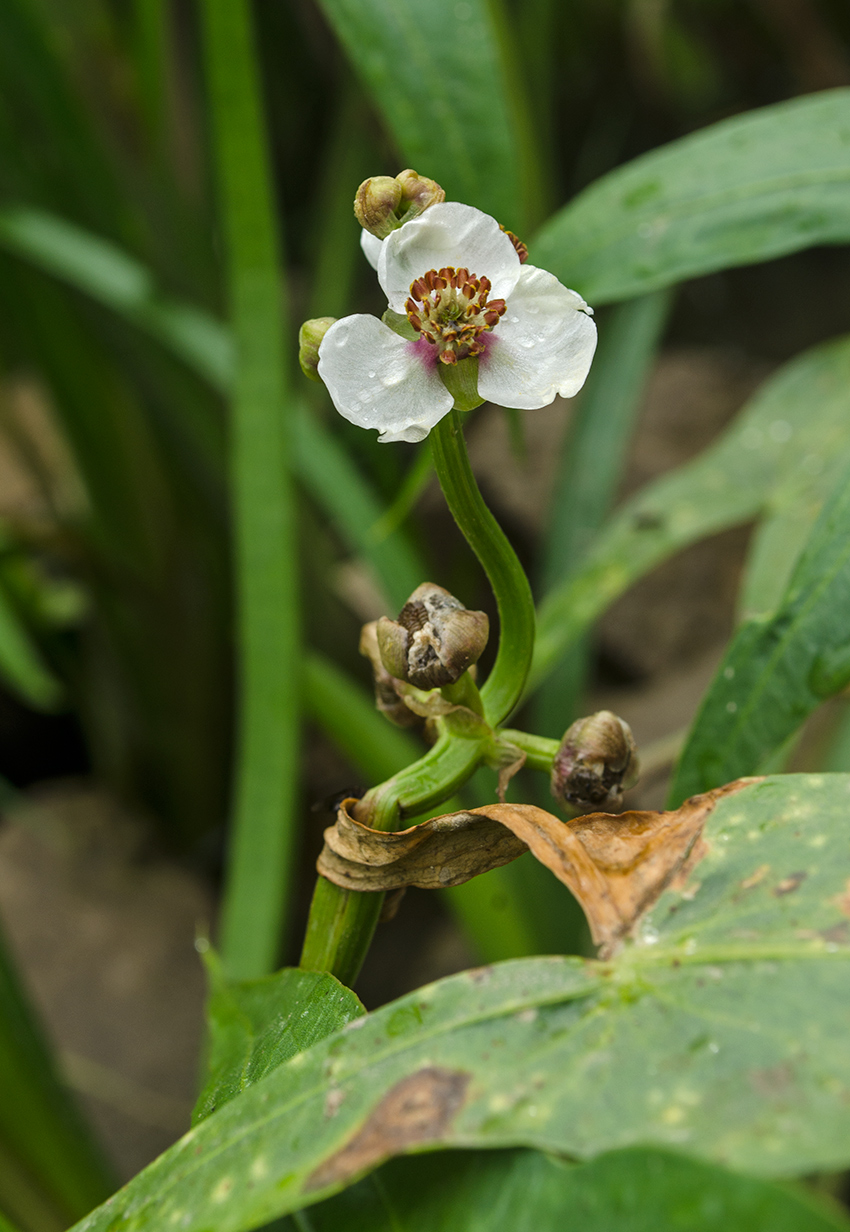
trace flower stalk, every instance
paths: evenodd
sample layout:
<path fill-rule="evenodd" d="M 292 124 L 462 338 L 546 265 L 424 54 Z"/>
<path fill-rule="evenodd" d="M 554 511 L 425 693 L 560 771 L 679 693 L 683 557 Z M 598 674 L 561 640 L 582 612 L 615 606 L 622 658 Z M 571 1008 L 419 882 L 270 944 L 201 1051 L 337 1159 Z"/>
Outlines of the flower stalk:
<path fill-rule="evenodd" d="M 469 464 L 459 415 L 455 410 L 438 425 L 434 437 L 434 464 L 452 516 L 485 570 L 494 592 L 500 619 L 499 647 L 494 667 L 480 695 L 468 672 L 455 684 L 443 687 L 443 698 L 462 708 L 436 720 L 441 735 L 425 756 L 367 793 L 355 808 L 356 819 L 377 830 L 398 830 L 404 821 L 438 808 L 465 784 L 484 759 L 493 739 L 493 729 L 509 715 L 522 693 L 533 652 L 534 610 L 529 583 L 512 547 L 483 500 Z M 346 984 L 354 982 L 367 952 L 381 912 L 383 894 L 348 891 L 319 878 L 314 895 L 301 960 L 302 968 L 329 971 Z M 483 711 L 483 718 L 476 724 L 471 716 Z"/>

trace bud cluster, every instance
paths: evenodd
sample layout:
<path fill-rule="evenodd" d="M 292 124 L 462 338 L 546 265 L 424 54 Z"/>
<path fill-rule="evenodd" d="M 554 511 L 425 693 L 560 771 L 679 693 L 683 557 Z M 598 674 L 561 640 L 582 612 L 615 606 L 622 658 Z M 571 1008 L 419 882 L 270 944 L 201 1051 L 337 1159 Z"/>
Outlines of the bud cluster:
<path fill-rule="evenodd" d="M 395 177 L 383 176 L 371 177 L 361 184 L 355 197 L 354 211 L 360 225 L 371 234 L 383 239 L 404 223 L 420 215 L 429 207 L 445 200 L 445 192 L 435 181 L 419 176 L 413 169 L 406 169 Z"/>

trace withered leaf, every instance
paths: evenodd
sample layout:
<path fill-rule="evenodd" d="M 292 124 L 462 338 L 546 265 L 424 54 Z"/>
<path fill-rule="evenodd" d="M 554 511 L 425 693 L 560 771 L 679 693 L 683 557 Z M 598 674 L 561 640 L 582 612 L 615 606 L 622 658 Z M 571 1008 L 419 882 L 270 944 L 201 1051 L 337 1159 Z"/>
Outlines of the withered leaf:
<path fill-rule="evenodd" d="M 703 828 L 718 799 L 758 780 L 742 779 L 686 801 L 678 810 L 668 812 L 632 811 L 619 814 L 595 813 L 564 821 L 533 805 L 501 804 L 440 816 L 401 832 L 378 832 L 355 820 L 348 810 L 356 801 L 343 801 L 335 825 L 325 831 L 325 845 L 317 864 L 319 873 L 343 888 L 361 891 L 392 891 L 408 886 L 430 889 L 457 885 L 514 859 L 528 849 L 570 889 L 585 911 L 594 942 L 608 955 L 675 879 L 684 880 L 706 850 L 701 838 Z"/>

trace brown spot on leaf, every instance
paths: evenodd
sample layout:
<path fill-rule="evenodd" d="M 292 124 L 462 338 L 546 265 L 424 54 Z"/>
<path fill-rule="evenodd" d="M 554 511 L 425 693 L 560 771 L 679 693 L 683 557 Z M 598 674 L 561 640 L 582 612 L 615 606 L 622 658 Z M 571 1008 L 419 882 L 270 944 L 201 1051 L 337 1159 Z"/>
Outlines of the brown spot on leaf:
<path fill-rule="evenodd" d="M 822 939 L 828 943 L 843 944 L 847 944 L 850 939 L 850 924 L 845 920 L 828 929 L 820 930 L 819 934 Z"/>
<path fill-rule="evenodd" d="M 770 871 L 770 864 L 761 864 L 751 875 L 741 882 L 741 890 L 747 890 L 752 889 L 760 883 Z"/>
<path fill-rule="evenodd" d="M 850 917 L 850 879 L 847 879 L 843 893 L 835 897 L 832 901 L 846 917 Z"/>
<path fill-rule="evenodd" d="M 311 1191 L 348 1181 L 388 1158 L 416 1145 L 440 1142 L 463 1103 L 470 1074 L 436 1067 L 427 1067 L 398 1082 L 379 1102 L 363 1125 L 345 1145 L 316 1169 L 306 1182 L 305 1191 Z"/>
<path fill-rule="evenodd" d="M 798 871 L 789 875 L 777 884 L 773 891 L 774 896 L 783 896 L 797 890 L 807 876 L 807 872 L 803 871 Z"/>
<path fill-rule="evenodd" d="M 770 1067 L 754 1070 L 750 1074 L 750 1082 L 756 1092 L 765 1097 L 773 1097 L 785 1091 L 794 1080 L 794 1072 L 790 1063 L 783 1062 Z"/>

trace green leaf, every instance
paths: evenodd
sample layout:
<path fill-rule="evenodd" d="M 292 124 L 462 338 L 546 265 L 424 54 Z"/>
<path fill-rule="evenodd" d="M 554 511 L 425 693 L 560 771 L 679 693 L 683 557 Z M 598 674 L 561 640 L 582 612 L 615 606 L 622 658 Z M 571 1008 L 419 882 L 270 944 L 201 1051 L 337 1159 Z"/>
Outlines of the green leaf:
<path fill-rule="evenodd" d="M 227 389 L 232 379 L 234 360 L 232 337 L 224 325 L 205 311 L 162 296 L 150 271 L 142 263 L 115 244 L 47 211 L 30 208 L 0 210 L 0 245 L 8 251 L 83 292 L 158 339 L 219 390 Z"/>
<path fill-rule="evenodd" d="M 127 1232 L 176 1225 L 188 1231 L 239 1232 L 328 1196 L 393 1155 L 439 1146 L 530 1146 L 586 1159 L 620 1147 L 643 1145 L 680 1149 L 704 1160 L 771 1177 L 846 1167 L 850 1159 L 850 1055 L 846 1046 L 850 911 L 846 889 L 850 871 L 846 832 L 850 775 L 797 775 L 761 780 L 719 799 L 705 827 L 705 854 L 683 889 L 666 891 L 618 957 L 605 963 L 569 958 L 519 960 L 455 976 L 406 996 L 299 1054 L 200 1125 L 77 1227 L 79 1232 L 122 1228 Z"/>
<path fill-rule="evenodd" d="M 367 1012 L 355 994 L 329 974 L 289 968 L 259 979 L 235 982 L 225 979 L 218 957 L 210 949 L 204 956 L 211 988 L 207 1008 L 209 1054 L 206 1079 L 192 1116 L 195 1125 L 287 1060 Z"/>
<path fill-rule="evenodd" d="M 768 1183 L 667 1152 L 632 1149 L 608 1153 L 589 1163 L 576 1166 L 553 1156 L 526 1150 L 442 1152 L 393 1160 L 373 1176 L 306 1212 L 308 1232 L 429 1232 L 456 1229 L 466 1232 L 626 1232 L 804 1232 L 827 1232 L 850 1227 L 840 1211 L 797 1188 Z"/>
<path fill-rule="evenodd" d="M 657 564 L 684 547 L 708 535 L 756 517 L 767 508 L 780 488 L 804 481 L 807 492 L 815 471 L 823 495 L 833 488 L 850 452 L 846 428 L 850 413 L 850 339 L 844 338 L 815 348 L 794 359 L 766 382 L 723 435 L 697 459 L 652 483 L 627 502 L 606 525 L 582 567 L 550 592 L 540 607 L 532 682 L 537 684 L 562 654 L 619 595 Z"/>
<path fill-rule="evenodd" d="M 680 759 L 670 792 L 675 804 L 689 796 L 745 774 L 755 773 L 823 700 L 843 690 L 850 681 L 850 467 L 821 514 L 791 578 L 781 605 L 771 617 L 750 619 L 739 628 L 704 699 Z"/>
<path fill-rule="evenodd" d="M 104 1198 L 113 1188 L 109 1171 L 74 1102 L 57 1073 L 50 1053 L 0 934 L 0 1162 L 0 1203 L 4 1212 L 27 1228 L 60 1230 Z"/>
<path fill-rule="evenodd" d="M 484 0 L 434 0 L 424 5 L 411 0 L 319 0 L 321 8 L 383 116 L 403 158 L 419 172 L 440 182 L 450 199 L 468 202 L 497 217 L 504 225 L 522 228 L 524 199 L 528 199 L 535 168 L 529 165 L 530 136 L 525 129 L 523 101 L 507 64 L 492 6 Z M 396 174 L 398 167 L 376 167 L 373 174 Z"/>
<path fill-rule="evenodd" d="M 577 289 L 594 304 L 618 301 L 720 269 L 766 260 L 813 245 L 850 241 L 850 90 L 839 88 L 736 116 L 652 151 L 599 179 L 556 215 L 540 231 L 531 249 L 531 259 Z"/>
<path fill-rule="evenodd" d="M 45 211 L 20 208 L 0 212 L 0 247 L 89 296 L 163 345 L 220 393 L 228 394 L 233 390 L 235 367 L 233 339 L 228 327 L 207 312 L 164 295 L 149 269 L 120 247 Z M 294 451 L 299 477 L 342 536 L 349 549 L 363 556 L 371 565 L 391 603 L 400 607 L 425 576 L 425 567 L 402 531 L 379 535 L 373 531 L 383 513 L 383 505 L 336 438 L 308 408 L 299 402 L 294 411 Z"/>
<path fill-rule="evenodd" d="M 59 704 L 62 694 L 62 687 L 45 665 L 37 648 L 7 595 L 4 586 L 0 585 L 0 675 L 7 686 L 36 709 L 53 709 Z"/>
<path fill-rule="evenodd" d="M 222 915 L 222 956 L 229 974 L 243 979 L 273 971 L 292 885 L 297 826 L 295 797 L 298 772 L 300 638 L 295 494 L 291 478 L 293 433 L 281 281 L 280 239 L 271 176 L 252 13 L 248 0 L 204 0 L 201 7 L 209 112 L 237 360 L 231 403 L 230 473 L 233 508 L 239 692 L 237 718 L 239 737 L 235 775 L 233 820 Z"/>

